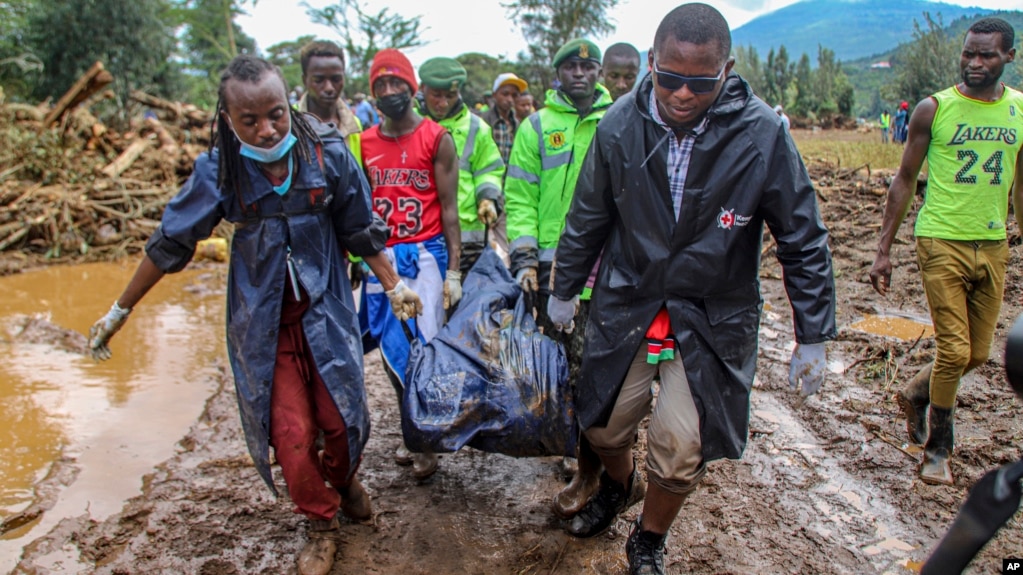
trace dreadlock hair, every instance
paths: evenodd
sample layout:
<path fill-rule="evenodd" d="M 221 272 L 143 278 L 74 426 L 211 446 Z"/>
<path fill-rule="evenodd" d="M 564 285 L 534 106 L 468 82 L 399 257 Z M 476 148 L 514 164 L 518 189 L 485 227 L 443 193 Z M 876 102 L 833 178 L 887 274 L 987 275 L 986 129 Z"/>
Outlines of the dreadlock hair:
<path fill-rule="evenodd" d="M 1008 22 L 1000 18 L 994 17 L 986 17 L 976 21 L 971 25 L 968 31 L 977 34 L 984 34 L 999 33 L 1001 36 L 1001 48 L 1003 52 L 1007 52 L 1013 48 L 1014 40 L 1014 29 Z"/>
<path fill-rule="evenodd" d="M 209 153 L 212 154 L 215 148 L 219 150 L 217 187 L 229 186 L 236 191 L 240 191 L 240 184 L 249 185 L 242 163 L 239 140 L 225 118 L 228 112 L 226 97 L 226 86 L 230 80 L 255 84 L 262 80 L 267 73 L 273 73 L 281 80 L 282 86 L 286 93 L 287 85 L 280 69 L 266 60 L 248 54 L 235 57 L 221 75 L 218 91 L 218 100 L 216 105 L 214 121 L 211 125 L 210 144 Z M 311 148 L 319 143 L 319 139 L 310 125 L 300 112 L 289 106 L 291 130 L 298 140 L 296 146 L 299 156 L 307 163 L 312 161 Z"/>

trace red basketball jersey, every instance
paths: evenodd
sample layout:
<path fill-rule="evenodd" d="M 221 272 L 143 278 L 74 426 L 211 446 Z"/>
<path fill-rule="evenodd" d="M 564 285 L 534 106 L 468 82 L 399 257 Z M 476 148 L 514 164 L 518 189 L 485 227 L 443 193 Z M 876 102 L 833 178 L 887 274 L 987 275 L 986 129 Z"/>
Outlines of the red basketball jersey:
<path fill-rule="evenodd" d="M 441 208 L 434 173 L 434 162 L 442 135 L 447 131 L 429 118 L 424 118 L 413 132 L 395 138 L 382 134 L 379 123 L 361 134 L 361 155 L 365 171 L 372 189 L 372 198 L 374 210 L 387 224 L 392 233 L 386 245 L 420 242 L 442 233 Z"/>

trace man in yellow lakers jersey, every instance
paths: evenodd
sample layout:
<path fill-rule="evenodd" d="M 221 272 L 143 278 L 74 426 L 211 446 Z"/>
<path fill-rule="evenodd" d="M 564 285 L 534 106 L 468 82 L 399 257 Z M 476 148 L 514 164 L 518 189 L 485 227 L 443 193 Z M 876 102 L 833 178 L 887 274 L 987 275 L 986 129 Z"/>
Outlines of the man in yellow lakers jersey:
<path fill-rule="evenodd" d="M 926 196 L 915 223 L 917 257 L 935 331 L 936 355 L 934 362 L 923 369 L 896 396 L 905 417 L 911 441 L 924 444 L 924 456 L 918 472 L 924 483 L 954 485 L 949 459 L 954 445 L 953 414 L 960 377 L 987 360 L 1002 300 L 1008 253 L 1006 234 L 1008 194 L 1012 193 L 1017 222 L 1023 223 L 1023 155 L 1019 154 L 1023 135 L 1023 94 L 999 82 L 1005 66 L 1015 60 L 1013 27 L 1000 18 L 984 18 L 974 23 L 966 34 L 960 58 L 961 82 L 918 103 L 910 119 L 908 140 L 901 164 L 888 192 L 878 250 L 870 274 L 873 287 L 884 296 L 891 285 L 892 264 L 888 253 L 915 193 L 917 176 L 926 157 L 929 166 Z"/>

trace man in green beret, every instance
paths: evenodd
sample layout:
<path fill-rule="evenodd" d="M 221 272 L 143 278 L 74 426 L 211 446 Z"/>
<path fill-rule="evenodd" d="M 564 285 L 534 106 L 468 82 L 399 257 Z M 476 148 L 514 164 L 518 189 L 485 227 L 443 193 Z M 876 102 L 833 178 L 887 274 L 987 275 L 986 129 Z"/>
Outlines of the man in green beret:
<path fill-rule="evenodd" d="M 571 384 L 575 387 L 580 369 L 586 309 L 576 317 L 577 325 L 563 333 L 556 331 L 547 314 L 550 280 L 554 254 L 575 189 L 576 182 L 598 123 L 612 103 L 611 94 L 598 81 L 601 71 L 601 51 L 592 41 L 576 39 L 564 44 L 552 61 L 560 87 L 547 91 L 544 107 L 526 119 L 516 133 L 510 156 L 505 187 L 507 202 L 507 225 L 512 271 L 523 290 L 536 293 L 537 322 L 547 334 L 559 339 L 565 346 Z M 590 449 L 585 437 L 581 437 L 577 468 L 570 484 L 556 496 L 553 505 L 554 513 L 566 518 L 574 516 L 597 490 L 602 466 L 599 459 Z M 643 496 L 642 482 L 636 482 L 629 498 L 637 500 Z M 578 297 L 570 305 L 580 305 Z M 584 301 L 581 305 L 586 308 L 590 302 Z"/>
<path fill-rule="evenodd" d="M 486 227 L 490 226 L 490 240 L 501 244 L 494 227 L 504 203 L 504 197 L 501 188 L 505 167 L 491 133 L 490 127 L 469 109 L 462 99 L 460 89 L 466 83 L 467 74 L 463 66 L 454 58 L 439 57 L 427 60 L 420 66 L 419 73 L 422 89 L 416 100 L 420 113 L 429 117 L 446 129 L 453 137 L 459 162 L 457 201 L 461 233 L 461 251 L 460 267 L 463 279 L 485 248 Z"/>

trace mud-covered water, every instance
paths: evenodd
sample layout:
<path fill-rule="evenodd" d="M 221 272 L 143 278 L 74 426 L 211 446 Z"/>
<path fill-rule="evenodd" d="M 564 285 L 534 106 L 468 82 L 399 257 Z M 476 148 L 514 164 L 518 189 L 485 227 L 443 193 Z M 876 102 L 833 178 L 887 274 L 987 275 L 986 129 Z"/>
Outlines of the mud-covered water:
<path fill-rule="evenodd" d="M 139 305 L 112 344 L 113 358 L 100 364 L 83 354 L 89 326 L 108 309 L 134 271 L 133 262 L 52 267 L 0 278 L 0 445 L 4 445 L 4 457 L 0 458 L 0 516 L 5 530 L 0 541 L 0 573 L 12 569 L 24 543 L 52 528 L 60 518 L 85 513 L 99 521 L 120 510 L 125 500 L 141 492 L 143 476 L 174 453 L 175 445 L 202 412 L 205 400 L 215 390 L 213 359 L 224 355 L 223 330 L 223 265 L 167 276 Z"/>

